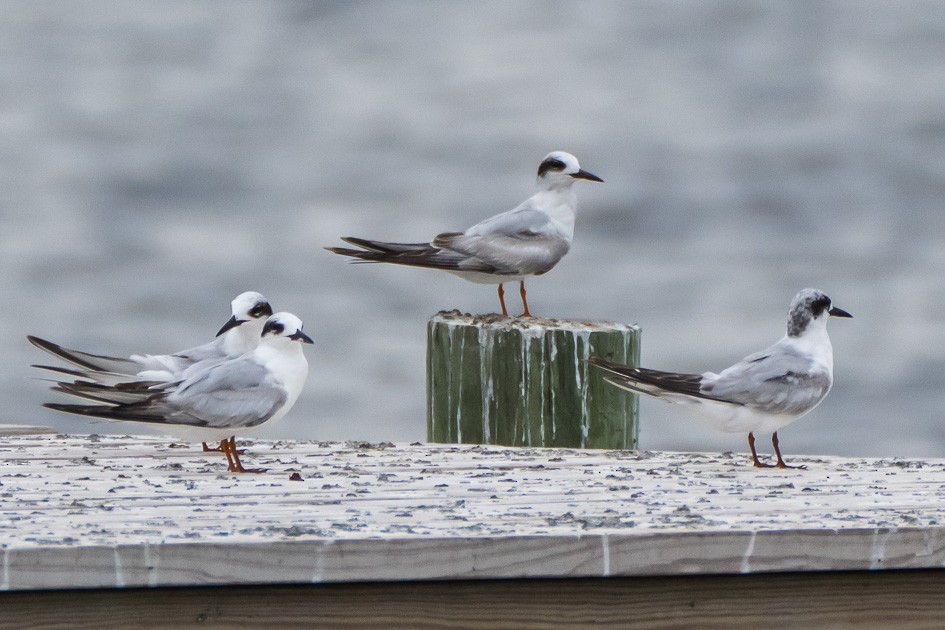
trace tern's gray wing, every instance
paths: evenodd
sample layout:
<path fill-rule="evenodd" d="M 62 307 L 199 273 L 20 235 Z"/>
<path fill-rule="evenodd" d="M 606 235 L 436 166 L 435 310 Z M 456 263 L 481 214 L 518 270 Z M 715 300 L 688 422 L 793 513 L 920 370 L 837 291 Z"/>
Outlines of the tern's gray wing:
<path fill-rule="evenodd" d="M 271 382 L 268 371 L 248 354 L 239 358 L 214 365 L 184 381 L 167 396 L 167 404 L 174 408 L 174 416 L 187 416 L 200 421 L 204 426 L 219 427 L 243 427 L 254 426 L 266 421 L 285 403 L 287 396 L 285 389 Z"/>
<path fill-rule="evenodd" d="M 473 265 L 484 265 L 491 268 L 491 273 L 514 275 L 536 275 L 548 272 L 568 251 L 571 245 L 559 232 L 546 213 L 535 209 L 528 200 L 514 210 L 490 217 L 462 233 L 447 233 L 436 237 L 432 243 L 436 247 L 461 254 L 466 259 L 460 268 L 464 270 Z"/>
<path fill-rule="evenodd" d="M 588 362 L 611 373 L 606 380 L 619 387 L 656 397 L 673 394 L 746 406 L 771 414 L 801 414 L 810 410 L 826 396 L 832 384 L 832 377 L 827 371 L 813 363 L 809 357 L 790 348 L 776 345 L 766 351 L 752 355 L 720 373 L 693 374 L 675 373 L 621 365 L 597 358 L 590 358 Z"/>
<path fill-rule="evenodd" d="M 286 389 L 270 384 L 262 385 L 239 390 L 221 390 L 198 395 L 191 395 L 173 400 L 173 405 L 168 401 L 168 422 L 215 428 L 243 428 L 256 426 L 269 420 L 287 401 Z"/>
<path fill-rule="evenodd" d="M 429 243 L 400 244 L 348 237 L 341 239 L 362 249 L 330 247 L 329 251 L 367 262 L 383 262 L 456 271 L 476 272 L 500 275 L 537 275 L 549 270 L 568 252 L 570 242 L 562 237 L 546 213 L 535 208 L 530 198 L 513 210 L 493 216 L 475 225 L 464 232 L 449 232 L 438 235 Z"/>
<path fill-rule="evenodd" d="M 62 411 L 119 420 L 216 428 L 252 427 L 265 422 L 284 406 L 288 396 L 285 389 L 270 382 L 267 370 L 247 356 L 215 365 L 165 391 L 160 391 L 139 402 L 115 405 L 64 405 L 48 403 L 44 406 Z"/>
<path fill-rule="evenodd" d="M 514 209 L 488 218 L 469 228 L 463 233 L 469 236 L 502 235 L 510 236 L 523 233 L 540 234 L 551 234 L 556 232 L 556 228 L 552 223 L 547 213 L 537 209 L 533 206 L 533 202 L 530 198 Z"/>
<path fill-rule="evenodd" d="M 138 363 L 140 372 L 152 371 L 157 372 L 165 371 L 174 376 L 196 363 L 221 361 L 227 358 L 224 347 L 224 338 L 220 336 L 207 343 L 168 355 L 132 355 L 131 359 Z"/>
<path fill-rule="evenodd" d="M 744 405 L 770 414 L 800 414 L 809 411 L 825 397 L 832 384 L 832 375 L 821 366 L 813 362 L 809 356 L 782 344 L 777 344 L 766 351 L 752 355 L 717 375 L 706 375 L 702 384 L 701 391 L 712 398 Z"/>
<path fill-rule="evenodd" d="M 535 232 L 524 229 L 518 232 L 506 234 L 498 232 L 480 235 L 460 234 L 440 235 L 432 242 L 438 247 L 460 253 L 464 257 L 458 268 L 462 270 L 479 270 L 479 267 L 485 266 L 490 269 L 490 273 L 513 275 L 539 275 L 548 271 L 568 252 L 570 245 L 566 240 L 554 234 Z"/>
<path fill-rule="evenodd" d="M 374 241 L 352 237 L 342 237 L 343 241 L 356 245 L 362 249 L 331 247 L 325 249 L 338 254 L 355 258 L 355 262 L 380 262 L 453 271 L 463 270 L 493 273 L 495 270 L 486 264 L 472 260 L 464 254 L 448 249 L 441 248 L 430 243 L 420 243 L 408 244 Z M 436 238 L 451 236 L 460 233 L 447 233 Z"/>

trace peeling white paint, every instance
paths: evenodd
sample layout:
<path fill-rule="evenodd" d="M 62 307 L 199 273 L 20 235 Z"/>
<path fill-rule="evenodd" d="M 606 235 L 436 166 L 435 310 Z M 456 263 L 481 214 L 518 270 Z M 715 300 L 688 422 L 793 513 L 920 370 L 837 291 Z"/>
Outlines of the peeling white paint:
<path fill-rule="evenodd" d="M 12 552 L 8 547 L 3 547 L 3 560 L 2 583 L 0 583 L 0 589 L 4 590 L 8 590 L 11 588 L 10 577 L 10 556 Z"/>
<path fill-rule="evenodd" d="M 590 415 L 588 407 L 588 377 L 586 360 L 589 356 L 589 341 L 591 332 L 588 330 L 579 332 L 575 336 L 575 373 L 578 384 L 578 390 L 582 393 L 580 394 L 581 406 L 581 448 L 585 447 L 589 433 Z"/>
<path fill-rule="evenodd" d="M 459 360 L 457 364 L 461 367 L 458 371 L 458 383 L 456 391 L 461 393 L 463 390 L 463 376 L 464 370 L 462 369 L 465 350 L 465 336 L 461 328 L 457 327 L 451 327 L 451 336 L 457 331 L 459 331 L 459 341 L 451 340 L 454 348 L 458 347 Z M 463 405 L 461 400 L 457 402 L 455 417 L 456 433 L 457 437 L 456 441 L 461 443 L 463 442 L 462 425 L 462 413 Z M 450 389 L 452 392 L 453 388 L 451 385 Z"/>
<path fill-rule="evenodd" d="M 609 577 L 611 573 L 610 560 L 610 553 L 609 538 L 607 533 L 601 534 L 603 569 L 602 573 L 603 577 Z"/>
<path fill-rule="evenodd" d="M 886 567 L 886 561 L 887 545 L 891 537 L 897 532 L 897 528 L 892 527 L 885 530 L 878 529 L 874 530 L 872 537 L 872 543 L 870 557 L 870 569 L 881 569 Z"/>
<path fill-rule="evenodd" d="M 118 544 L 113 547 L 113 554 L 115 577 L 115 586 L 122 589 L 125 585 L 125 581 L 122 566 L 121 557 Z"/>
<path fill-rule="evenodd" d="M 152 544 L 148 541 L 144 541 L 143 546 L 143 557 L 147 573 L 147 586 L 154 587 L 159 584 L 159 568 L 158 564 L 160 559 L 160 555 L 159 553 L 152 558 Z"/>
<path fill-rule="evenodd" d="M 494 390 L 492 372 L 492 351 L 494 335 L 492 329 L 481 325 L 476 332 L 480 349 L 480 386 L 482 394 L 483 425 L 482 430 L 485 443 L 491 442 L 491 416 L 494 403 Z"/>
<path fill-rule="evenodd" d="M 751 572 L 751 561 L 754 550 L 757 532 L 753 530 L 750 535 L 749 542 L 745 551 L 742 556 L 740 572 L 746 574 Z"/>

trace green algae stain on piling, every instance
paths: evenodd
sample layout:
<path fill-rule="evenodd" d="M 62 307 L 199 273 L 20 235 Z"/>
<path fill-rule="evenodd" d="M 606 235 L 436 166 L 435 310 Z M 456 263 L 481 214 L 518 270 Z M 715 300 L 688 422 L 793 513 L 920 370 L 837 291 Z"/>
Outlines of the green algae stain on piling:
<path fill-rule="evenodd" d="M 427 406 L 428 440 L 433 442 L 618 449 L 636 449 L 638 433 L 638 406 L 636 398 L 604 382 L 600 370 L 593 370 L 584 362 L 590 355 L 637 366 L 640 349 L 640 327 L 623 324 L 535 318 L 512 319 L 494 315 L 473 316 L 452 311 L 438 313 L 429 321 L 427 355 Z"/>

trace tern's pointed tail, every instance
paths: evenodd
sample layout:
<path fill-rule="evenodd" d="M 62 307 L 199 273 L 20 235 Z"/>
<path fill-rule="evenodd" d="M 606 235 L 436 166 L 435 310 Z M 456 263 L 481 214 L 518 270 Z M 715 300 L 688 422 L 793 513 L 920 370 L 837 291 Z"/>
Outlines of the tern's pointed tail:
<path fill-rule="evenodd" d="M 668 393 L 677 394 L 699 398 L 715 399 L 701 392 L 702 375 L 683 373 L 667 372 L 623 365 L 614 363 L 595 357 L 590 357 L 587 362 L 610 373 L 604 380 L 616 386 L 636 393 L 640 393 L 659 398 Z"/>
<path fill-rule="evenodd" d="M 459 269 L 464 257 L 456 252 L 427 243 L 393 243 L 374 241 L 352 237 L 343 237 L 342 240 L 363 249 L 356 249 L 340 247 L 326 247 L 325 249 L 337 254 L 355 258 L 357 262 L 379 262 L 418 267 L 440 269 L 451 271 Z M 469 270 L 476 271 L 482 269 L 468 265 Z M 459 233 L 449 233 L 436 237 L 439 238 Z"/>
<path fill-rule="evenodd" d="M 122 374 L 135 374 L 140 368 L 136 363 L 128 359 L 88 353 L 63 347 L 57 344 L 31 335 L 27 335 L 28 341 L 35 346 L 69 363 L 84 369 Z"/>

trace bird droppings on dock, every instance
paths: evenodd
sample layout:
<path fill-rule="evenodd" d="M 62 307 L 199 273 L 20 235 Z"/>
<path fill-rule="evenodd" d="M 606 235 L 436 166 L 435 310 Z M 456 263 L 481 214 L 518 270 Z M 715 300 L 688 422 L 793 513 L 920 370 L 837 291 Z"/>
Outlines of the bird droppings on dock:
<path fill-rule="evenodd" d="M 387 574 L 419 579 L 452 576 L 503 577 L 539 574 L 602 575 L 598 555 L 606 553 L 609 575 L 782 570 L 809 566 L 831 568 L 945 566 L 945 460 L 803 457 L 807 470 L 757 470 L 745 454 L 677 453 L 346 442 L 245 441 L 249 455 L 269 472 L 251 476 L 230 475 L 219 460 L 159 436 L 7 436 L 0 445 L 0 543 L 8 572 L 7 589 L 48 584 L 54 578 L 32 565 L 47 555 L 60 572 L 97 549 L 122 549 L 122 584 L 152 584 L 156 578 L 141 566 L 142 548 L 153 558 L 180 552 L 175 570 L 164 573 L 160 583 L 211 583 L 230 568 L 204 577 L 201 567 L 187 566 L 187 557 L 207 561 L 206 546 L 227 558 L 271 547 L 275 564 L 292 564 L 281 545 L 289 541 L 340 556 L 323 559 L 322 579 L 384 579 Z M 348 566 L 354 549 L 372 549 L 374 568 Z M 111 555 L 104 563 L 96 584 L 113 585 Z M 485 554 L 495 566 L 470 572 L 473 561 Z M 88 584 L 72 575 L 61 587 Z M 423 569 L 420 557 L 433 563 Z"/>

